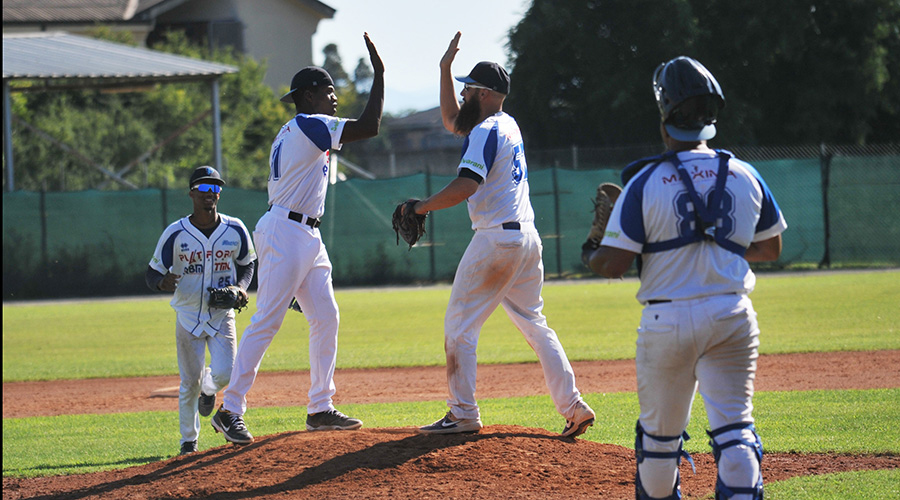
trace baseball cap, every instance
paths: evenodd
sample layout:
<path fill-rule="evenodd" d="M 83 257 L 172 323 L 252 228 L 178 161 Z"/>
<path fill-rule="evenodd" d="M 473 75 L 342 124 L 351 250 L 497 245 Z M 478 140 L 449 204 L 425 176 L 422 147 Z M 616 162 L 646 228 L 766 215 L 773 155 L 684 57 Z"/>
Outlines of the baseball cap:
<path fill-rule="evenodd" d="M 322 68 L 314 66 L 308 66 L 297 72 L 293 77 L 291 82 L 290 91 L 280 98 L 280 102 L 292 103 L 293 99 L 291 96 L 296 90 L 309 87 L 334 86 L 334 82 L 328 72 Z"/>
<path fill-rule="evenodd" d="M 224 185 L 225 181 L 221 177 L 217 170 L 209 166 L 201 166 L 194 170 L 190 178 L 189 188 L 192 188 L 196 185 L 202 183 L 209 183 L 219 185 Z"/>
<path fill-rule="evenodd" d="M 504 68 L 495 62 L 482 61 L 475 66 L 467 76 L 463 77 L 456 77 L 456 80 L 465 83 L 479 84 L 505 95 L 509 93 L 510 83 L 510 77 Z"/>

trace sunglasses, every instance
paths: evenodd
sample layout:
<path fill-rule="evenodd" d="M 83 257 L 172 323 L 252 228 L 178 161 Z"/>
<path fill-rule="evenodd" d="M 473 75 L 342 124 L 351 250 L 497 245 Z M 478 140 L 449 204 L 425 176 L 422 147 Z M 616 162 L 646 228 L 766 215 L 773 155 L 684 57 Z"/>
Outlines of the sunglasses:
<path fill-rule="evenodd" d="M 210 184 L 198 184 L 192 189 L 205 193 L 210 192 L 215 193 L 219 193 L 222 191 L 222 187 L 218 185 Z"/>
<path fill-rule="evenodd" d="M 464 86 L 464 90 L 467 91 L 471 89 L 478 89 L 493 90 L 491 88 L 479 85 L 471 84 L 465 84 Z"/>

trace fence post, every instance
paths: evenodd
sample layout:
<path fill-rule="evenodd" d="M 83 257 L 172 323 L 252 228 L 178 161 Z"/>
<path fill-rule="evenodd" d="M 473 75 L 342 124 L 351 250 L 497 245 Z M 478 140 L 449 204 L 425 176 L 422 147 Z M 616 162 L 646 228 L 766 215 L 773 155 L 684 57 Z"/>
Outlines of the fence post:
<path fill-rule="evenodd" d="M 434 215 L 432 212 L 432 216 L 427 218 L 429 238 L 431 243 L 429 246 L 430 272 L 430 280 L 433 284 L 436 280 L 436 264 L 434 232 Z M 430 165 L 426 165 L 425 176 L 425 187 L 426 199 L 431 196 L 431 172 Z"/>
<path fill-rule="evenodd" d="M 830 267 L 831 262 L 830 255 L 830 223 L 829 200 L 828 196 L 830 187 L 830 166 L 833 155 L 828 153 L 825 143 L 820 143 L 820 163 L 821 175 L 823 212 L 824 224 L 824 253 L 822 259 L 817 268 Z"/>
<path fill-rule="evenodd" d="M 164 177 L 163 187 L 160 189 L 161 193 L 161 200 L 162 222 L 162 227 L 164 231 L 168 225 L 167 211 L 167 187 L 168 181 L 167 177 Z"/>
<path fill-rule="evenodd" d="M 46 181 L 42 181 L 42 188 L 40 192 L 39 202 L 39 206 L 41 226 L 41 259 L 44 274 L 48 272 L 47 224 L 46 200 L 45 202 L 46 194 Z"/>
<path fill-rule="evenodd" d="M 554 204 L 554 222 L 555 226 L 554 231 L 556 235 L 556 254 L 557 276 L 558 278 L 562 276 L 561 252 L 561 243 L 562 235 L 560 225 L 560 215 L 559 192 L 557 176 L 558 167 L 553 167 L 552 172 L 552 180 Z"/>

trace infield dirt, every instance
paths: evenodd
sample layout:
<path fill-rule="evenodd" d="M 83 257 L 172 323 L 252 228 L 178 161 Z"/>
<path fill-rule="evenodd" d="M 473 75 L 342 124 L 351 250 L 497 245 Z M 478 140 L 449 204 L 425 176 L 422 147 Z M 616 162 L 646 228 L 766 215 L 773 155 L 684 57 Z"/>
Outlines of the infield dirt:
<path fill-rule="evenodd" d="M 580 498 L 633 499 L 634 451 L 628 448 L 576 439 L 567 439 L 546 430 L 506 425 L 489 425 L 475 435 L 421 436 L 412 428 L 366 429 L 350 432 L 322 432 L 291 431 L 258 438 L 252 445 L 241 447 L 227 445 L 186 456 L 120 470 L 81 475 L 29 479 L 7 478 L 3 479 L 3 498 L 117 499 L 206 498 L 235 499 L 289 498 L 532 499 Z M 177 398 L 151 396 L 152 391 L 177 385 L 178 377 L 149 377 L 145 378 L 13 383 L 3 383 L 3 418 L 76 413 L 130 412 L 177 409 Z M 760 357 L 756 387 L 758 391 L 896 388 L 900 385 L 900 351 L 870 351 L 773 355 Z M 376 370 L 337 370 L 337 404 L 445 399 L 444 367 Z M 900 468 L 899 455 L 766 454 L 762 465 L 766 482 L 797 476 L 844 471 Z M 546 393 L 539 364 L 479 366 L 478 383 L 480 398 L 525 396 Z M 585 393 L 634 392 L 634 360 L 573 363 L 580 391 Z M 249 397 L 251 407 L 303 405 L 309 382 L 307 372 L 261 373 Z M 695 453 L 696 474 L 685 461 L 680 468 L 684 498 L 702 498 L 714 492 L 715 464 L 709 453 Z"/>

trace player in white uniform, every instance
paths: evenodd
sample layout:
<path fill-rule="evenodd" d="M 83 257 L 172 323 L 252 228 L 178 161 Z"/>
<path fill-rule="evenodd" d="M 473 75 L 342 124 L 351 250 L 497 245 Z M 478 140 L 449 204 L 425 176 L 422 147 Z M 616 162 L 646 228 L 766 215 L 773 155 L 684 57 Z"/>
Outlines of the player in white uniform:
<path fill-rule="evenodd" d="M 215 309 L 208 306 L 208 289 L 237 285 L 245 296 L 253 276 L 256 256 L 249 232 L 241 220 L 217 212 L 217 205 L 224 181 L 216 170 L 207 165 L 194 170 L 189 183 L 189 195 L 193 203 L 193 213 L 169 225 L 161 235 L 145 276 L 147 284 L 152 290 L 175 292 L 171 304 L 177 315 L 176 328 L 177 357 L 181 381 L 179 391 L 179 414 L 181 433 L 181 454 L 196 452 L 200 426 L 199 415 L 208 416 L 215 407 L 215 394 L 229 383 L 236 345 L 235 315 L 233 309 Z M 212 356 L 210 366 L 204 366 L 206 347 Z"/>
<path fill-rule="evenodd" d="M 453 206 L 465 200 L 475 233 L 457 269 L 445 318 L 445 347 L 450 397 L 447 414 L 432 425 L 421 427 L 420 432 L 428 434 L 476 432 L 483 427 L 475 398 L 477 361 L 476 348 L 481 327 L 498 305 L 502 306 L 537 355 L 557 411 L 567 419 L 562 435 L 574 437 L 581 434 L 593 423 L 595 416 L 576 388 L 574 372 L 555 333 L 546 323 L 541 294 L 543 282 L 542 243 L 534 224 L 534 215 L 529 196 L 528 174 L 521 133 L 515 120 L 502 111 L 502 104 L 509 91 L 509 76 L 497 63 L 478 63 L 467 77 L 456 78 L 466 84 L 461 94 L 465 102 L 461 108 L 455 97 L 451 68 L 461 34 L 457 32 L 441 61 L 441 111 L 445 128 L 466 138 L 463 155 L 457 170 L 458 176 L 439 192 L 415 205 L 414 210 L 420 214 Z"/>
<path fill-rule="evenodd" d="M 624 275 L 636 257 L 641 284 L 636 298 L 644 307 L 638 333 L 636 364 L 640 415 L 636 430 L 636 499 L 681 499 L 678 465 L 695 392 L 699 389 L 708 414 L 711 442 L 718 468 L 716 499 L 745 500 L 763 499 L 761 474 L 762 444 L 753 424 L 752 401 L 759 343 L 757 317 L 748 296 L 756 282 L 748 263 L 775 260 L 781 253 L 781 233 L 788 227 L 772 194 L 756 169 L 727 152 L 709 149 L 706 142 L 714 136 L 717 113 L 726 104 L 719 84 L 707 69 L 692 58 L 680 57 L 659 66 L 652 82 L 661 114 L 661 134 L 668 151 L 664 155 L 631 163 L 623 173 L 624 190 L 614 207 L 600 248 L 588 255 L 591 270 L 612 279 Z"/>
<path fill-rule="evenodd" d="M 292 299 L 296 298 L 309 323 L 310 386 L 306 425 L 307 430 L 352 430 L 361 427 L 362 421 L 346 416 L 334 408 L 332 398 L 336 391 L 333 376 L 336 364 L 339 315 L 332 284 L 332 266 L 318 228 L 325 207 L 330 149 L 340 149 L 342 144 L 372 137 L 378 134 L 383 106 L 383 64 L 367 33 L 364 37 L 374 72 L 374 79 L 367 106 L 357 121 L 334 117 L 338 103 L 331 77 L 323 68 L 305 67 L 293 77 L 290 91 L 280 100 L 294 103 L 298 114 L 284 125 L 274 140 L 270 156 L 270 173 L 268 181 L 269 209 L 260 219 L 253 234 L 260 258 L 257 309 L 240 341 L 230 385 L 225 393 L 223 404 L 212 420 L 212 425 L 234 444 L 246 444 L 254 440 L 242 419 L 248 405 L 246 396 L 254 382 L 263 356 L 281 325 Z"/>

